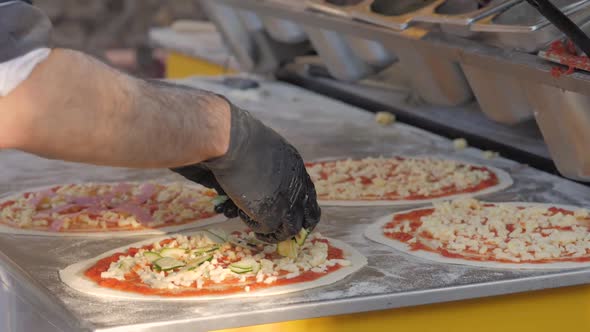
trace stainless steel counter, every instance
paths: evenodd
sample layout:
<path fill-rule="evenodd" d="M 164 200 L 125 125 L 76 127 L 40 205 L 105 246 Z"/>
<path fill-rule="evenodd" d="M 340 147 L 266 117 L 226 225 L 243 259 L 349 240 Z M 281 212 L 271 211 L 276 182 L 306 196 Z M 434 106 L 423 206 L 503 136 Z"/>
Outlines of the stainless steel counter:
<path fill-rule="evenodd" d="M 380 216 L 397 211 L 393 208 L 381 207 L 346 208 L 324 208 L 319 230 L 326 235 L 340 239 L 355 247 L 368 258 L 368 266 L 346 279 L 331 286 L 270 298 L 186 303 L 150 303 L 104 300 L 72 290 L 59 281 L 57 271 L 75 262 L 95 256 L 105 251 L 140 240 L 146 237 L 107 239 L 54 238 L 0 235 L 0 319 L 2 331 L 44 331 L 72 331 L 85 330 L 108 331 L 175 331 L 198 331 L 391 308 L 550 288 L 590 282 L 590 269 L 563 271 L 507 271 L 437 264 L 409 256 L 368 240 L 362 235 L 365 227 Z M 372 115 L 341 103 L 280 83 L 263 83 L 258 93 L 230 93 L 213 79 L 186 81 L 191 85 L 224 93 L 237 104 L 243 106 L 291 140 L 307 160 L 323 157 L 355 157 L 398 154 L 435 155 L 492 165 L 510 172 L 516 184 L 504 192 L 488 195 L 485 199 L 496 201 L 516 200 L 559 203 L 590 206 L 590 188 L 536 170 L 502 158 L 486 161 L 478 150 L 470 149 L 455 153 L 449 140 L 399 123 L 387 128 L 377 126 Z M 169 179 L 174 176 L 170 172 L 157 170 L 141 171 L 90 166 L 46 160 L 14 151 L 1 151 L 0 156 L 0 193 L 43 185 L 81 180 L 95 181 L 110 180 Z M 39 327 L 44 321 L 52 324 Z"/>

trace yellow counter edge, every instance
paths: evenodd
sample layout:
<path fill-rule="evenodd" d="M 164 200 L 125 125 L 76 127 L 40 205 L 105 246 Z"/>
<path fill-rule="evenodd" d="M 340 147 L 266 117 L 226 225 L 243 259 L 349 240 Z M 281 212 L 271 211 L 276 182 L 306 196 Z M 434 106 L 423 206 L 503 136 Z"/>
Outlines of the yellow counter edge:
<path fill-rule="evenodd" d="M 216 332 L 322 332 L 327 331 L 350 332 L 394 331 L 399 332 L 411 331 L 424 332 L 490 332 L 494 331 L 509 332 L 516 331 L 521 332 L 536 331 L 534 332 L 590 331 L 590 285 L 584 285 L 508 295 L 388 310 L 277 323 L 246 327 L 234 329 L 219 330 Z"/>

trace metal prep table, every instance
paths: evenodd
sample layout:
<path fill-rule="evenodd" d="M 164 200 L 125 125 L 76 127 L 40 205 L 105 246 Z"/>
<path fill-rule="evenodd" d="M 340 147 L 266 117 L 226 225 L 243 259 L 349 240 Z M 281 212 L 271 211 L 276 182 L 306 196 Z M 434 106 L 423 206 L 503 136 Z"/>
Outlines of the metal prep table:
<path fill-rule="evenodd" d="M 559 271 L 508 271 L 438 264 L 412 257 L 366 239 L 363 235 L 364 228 L 378 217 L 394 212 L 396 208 L 378 207 L 347 208 L 339 207 L 324 207 L 319 232 L 347 242 L 368 257 L 369 265 L 347 279 L 330 286 L 292 294 L 262 298 L 186 303 L 162 302 L 158 303 L 105 300 L 77 292 L 62 284 L 58 277 L 58 270 L 78 261 L 93 257 L 110 249 L 141 240 L 146 237 L 107 239 L 59 238 L 0 235 L 0 331 L 201 331 L 421 305 L 583 284 L 590 282 L 590 269 Z M 560 203 L 590 206 L 590 188 L 503 158 L 484 160 L 479 150 L 471 149 L 455 152 L 450 141 L 439 136 L 399 123 L 389 127 L 379 127 L 370 113 L 283 83 L 263 81 L 258 91 L 234 92 L 220 85 L 220 78 L 186 80 L 186 84 L 225 94 L 236 103 L 246 108 L 291 140 L 307 160 L 324 157 L 355 157 L 399 154 L 430 155 L 464 160 L 496 166 L 510 172 L 516 182 L 512 188 L 484 197 L 493 201 L 526 201 Z M 162 170 L 134 170 L 89 166 L 43 159 L 15 151 L 1 151 L 0 156 L 0 193 L 38 186 L 75 181 L 119 181 L 149 179 L 171 180 L 176 175 Z M 580 329 L 589 325 L 587 315 L 577 315 L 581 321 L 569 319 Z M 467 300 L 465 313 L 469 313 L 469 305 L 478 306 Z M 500 322 L 502 317 L 488 317 Z M 527 322 L 528 326 L 535 326 L 535 322 Z M 529 309 L 537 310 L 532 303 Z"/>

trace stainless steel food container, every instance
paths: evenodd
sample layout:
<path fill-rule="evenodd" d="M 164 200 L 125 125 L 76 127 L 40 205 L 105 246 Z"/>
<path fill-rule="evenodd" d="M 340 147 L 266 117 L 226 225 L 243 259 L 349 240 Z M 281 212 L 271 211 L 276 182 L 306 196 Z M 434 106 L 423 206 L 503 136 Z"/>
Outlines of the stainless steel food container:
<path fill-rule="evenodd" d="M 293 10 L 302 11 L 306 9 L 307 5 L 305 0 L 263 0 L 266 2 L 283 6 L 288 7 Z"/>
<path fill-rule="evenodd" d="M 534 8 L 526 2 L 521 2 L 507 8 L 501 12 L 478 21 L 470 25 L 471 30 L 485 34 L 485 40 L 489 43 L 497 46 L 529 52 L 535 52 L 556 38 L 563 34 L 547 20 Z M 554 0 L 553 3 L 563 11 L 573 21 L 578 24 L 582 24 L 590 19 L 590 2 L 586 0 Z"/>
<path fill-rule="evenodd" d="M 472 23 L 483 18 L 501 11 L 522 0 L 492 0 L 483 7 L 479 8 L 478 1 L 472 0 L 447 0 L 443 3 L 439 4 L 429 12 L 416 15 L 414 19 L 417 22 L 429 23 L 438 25 L 443 32 L 464 37 L 470 37 L 477 34 L 469 28 Z"/>
<path fill-rule="evenodd" d="M 338 32 L 323 29 L 311 28 L 304 28 L 314 48 L 321 58 L 323 62 L 332 76 L 339 80 L 346 81 L 356 81 L 374 73 L 374 69 L 354 52 L 347 40 L 343 35 Z"/>
<path fill-rule="evenodd" d="M 535 117 L 549 150 L 553 160 L 561 174 L 572 179 L 584 181 L 590 180 L 590 153 L 588 153 L 588 145 L 590 139 L 590 93 L 586 95 L 543 84 L 529 82 L 526 86 L 526 93 L 534 109 Z"/>
<path fill-rule="evenodd" d="M 233 54 L 239 63 L 241 68 L 247 71 L 251 71 L 255 69 L 256 65 L 255 50 L 256 46 L 254 40 L 239 11 L 228 6 L 215 4 L 213 1 L 202 1 L 201 4 L 208 16 L 216 25 Z"/>
<path fill-rule="evenodd" d="M 307 38 L 306 34 L 302 27 L 295 23 L 289 20 L 281 19 L 270 17 L 262 17 L 262 21 L 267 33 L 275 40 L 285 43 L 299 43 L 305 41 Z M 270 3 L 288 7 L 295 10 L 300 11 L 304 10 L 306 7 L 305 1 L 274 0 L 266 0 Z"/>
<path fill-rule="evenodd" d="M 528 101 L 524 87 L 528 83 L 514 76 L 499 73 L 481 68 L 483 67 L 462 64 L 463 70 L 482 111 L 491 119 L 500 123 L 512 125 L 532 118 L 533 114 L 532 107 Z"/>
<path fill-rule="evenodd" d="M 420 51 L 416 49 L 412 45 L 408 45 L 395 50 L 401 65 L 406 74 L 410 79 L 412 87 L 422 99 L 433 105 L 444 106 L 455 106 L 466 103 L 472 99 L 473 95 L 459 64 L 454 62 L 443 59 L 435 54 Z"/>
<path fill-rule="evenodd" d="M 307 0 L 306 2 L 307 8 L 325 13 L 332 15 L 344 17 L 351 17 L 350 11 L 355 7 L 362 3 L 368 0 Z"/>
<path fill-rule="evenodd" d="M 280 64 L 284 62 L 292 59 L 299 54 L 304 53 L 308 50 L 299 44 L 287 45 L 284 44 L 278 45 L 267 32 L 261 17 L 254 12 L 246 10 L 239 10 L 226 5 L 220 4 L 214 0 L 202 0 L 201 4 L 211 20 L 216 24 L 226 43 L 240 64 L 240 68 L 246 71 L 261 73 L 268 73 L 277 70 Z"/>
<path fill-rule="evenodd" d="M 247 30 L 251 32 L 256 32 L 261 31 L 265 28 L 261 19 L 255 12 L 245 10 L 241 10 L 238 12 L 239 18 L 243 23 Z"/>
<path fill-rule="evenodd" d="M 351 15 L 355 18 L 364 21 L 398 30 L 406 29 L 415 19 L 416 17 L 427 13 L 431 13 L 438 5 L 442 4 L 446 0 L 398 0 L 394 1 L 386 0 L 368 0 L 361 3 L 350 10 Z"/>
<path fill-rule="evenodd" d="M 454 106 L 462 104 L 472 99 L 472 93 L 459 65 L 454 62 L 443 59 L 434 54 L 427 54 L 418 50 L 412 43 L 391 49 L 393 53 L 397 56 L 411 82 L 412 88 L 428 103 L 441 106 Z M 395 29 L 402 33 L 406 32 L 410 24 L 417 15 L 430 12 L 437 6 L 442 4 L 445 0 L 404 0 L 398 1 L 368 0 L 348 9 L 350 14 L 354 18 Z M 422 30 L 418 28 L 411 29 Z"/>
<path fill-rule="evenodd" d="M 307 36 L 304 30 L 299 25 L 288 20 L 272 18 L 273 17 L 265 17 L 261 19 L 268 34 L 274 39 L 281 42 L 288 43 L 299 43 L 307 40 Z"/>
<path fill-rule="evenodd" d="M 381 44 L 375 41 L 349 36 L 345 36 L 346 39 L 354 54 L 367 63 L 377 69 L 377 70 L 391 65 L 397 58 Z"/>
<path fill-rule="evenodd" d="M 381 44 L 376 41 L 350 36 L 345 37 L 354 54 L 368 64 L 378 70 L 388 66 L 396 60 L 396 57 Z M 307 0 L 308 8 L 328 14 L 351 19 L 351 10 L 366 0 Z"/>

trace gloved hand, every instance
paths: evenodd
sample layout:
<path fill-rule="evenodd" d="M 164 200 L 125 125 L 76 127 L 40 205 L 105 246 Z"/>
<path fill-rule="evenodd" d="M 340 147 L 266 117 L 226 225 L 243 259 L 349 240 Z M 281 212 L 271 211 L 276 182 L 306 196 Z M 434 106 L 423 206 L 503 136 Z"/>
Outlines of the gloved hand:
<path fill-rule="evenodd" d="M 220 196 L 228 196 L 221 187 L 210 170 L 202 164 L 197 164 L 171 169 L 171 170 L 179 174 L 192 181 L 198 183 L 208 188 L 215 189 Z M 230 198 L 215 205 L 215 213 L 222 213 L 229 218 L 234 218 L 238 217 L 238 209 Z"/>
<path fill-rule="evenodd" d="M 319 221 L 321 212 L 317 202 L 315 188 L 305 168 L 303 160 L 295 148 L 273 130 L 264 125 L 246 111 L 240 109 L 228 101 L 231 107 L 231 133 L 229 149 L 224 156 L 198 164 L 177 168 L 172 170 L 188 179 L 217 190 L 220 195 L 226 195 L 231 199 L 219 205 L 216 210 L 231 218 L 238 214 L 242 219 L 257 235 L 260 240 L 272 243 L 280 242 L 296 235 L 302 227 L 309 230 L 313 229 Z"/>

